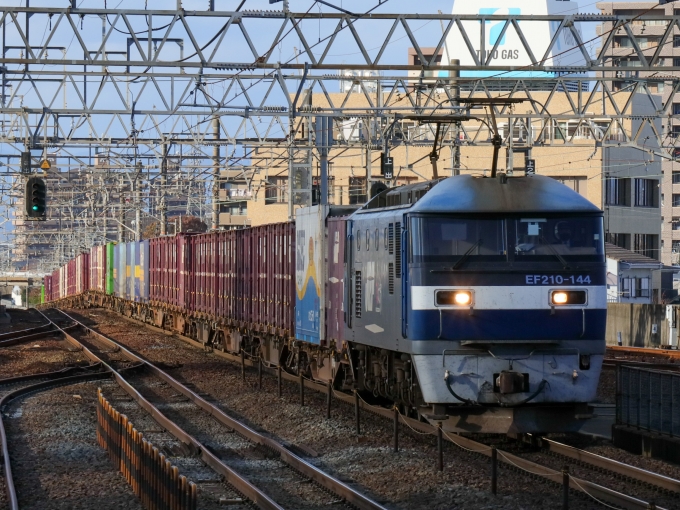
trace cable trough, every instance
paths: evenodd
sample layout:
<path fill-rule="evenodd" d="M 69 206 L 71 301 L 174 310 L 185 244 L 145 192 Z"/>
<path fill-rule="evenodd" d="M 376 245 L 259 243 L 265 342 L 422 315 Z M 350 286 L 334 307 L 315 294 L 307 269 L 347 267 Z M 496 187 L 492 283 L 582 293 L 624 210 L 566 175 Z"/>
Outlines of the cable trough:
<path fill-rule="evenodd" d="M 219 474 L 241 494 L 262 509 L 305 508 L 345 502 L 359 509 L 373 510 L 382 509 L 381 505 L 301 458 L 276 441 L 261 434 L 225 413 L 160 369 L 113 340 L 89 328 L 59 310 L 74 326 L 68 331 L 58 328 L 71 342 L 81 346 L 84 354 L 94 362 L 100 362 L 111 371 L 116 381 L 153 419 L 174 436 L 193 449 L 202 460 Z M 325 502 L 311 503 L 304 499 L 292 500 L 291 491 L 281 490 L 281 485 L 269 471 L 255 469 L 259 456 L 265 462 L 282 464 L 291 472 L 284 476 L 276 469 L 276 476 L 282 478 L 282 483 L 288 483 L 293 476 L 296 486 L 301 483 L 300 476 L 313 482 L 315 488 L 305 491 L 305 496 L 310 492 L 315 499 L 323 498 Z M 210 433 L 206 417 L 218 423 L 220 428 L 242 437 L 230 446 L 220 445 Z M 173 396 L 180 397 L 180 402 L 171 400 Z M 266 483 L 266 492 L 261 486 Z M 126 371 L 124 378 L 120 371 Z"/>

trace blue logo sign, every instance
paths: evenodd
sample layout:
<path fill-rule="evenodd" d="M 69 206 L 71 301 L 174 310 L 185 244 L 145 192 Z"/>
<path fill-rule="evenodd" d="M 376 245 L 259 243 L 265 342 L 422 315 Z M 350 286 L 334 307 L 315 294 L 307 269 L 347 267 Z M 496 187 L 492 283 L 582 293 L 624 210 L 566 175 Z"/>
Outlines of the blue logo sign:
<path fill-rule="evenodd" d="M 485 28 L 488 33 L 488 44 L 492 47 L 495 45 L 500 35 L 505 24 L 505 21 L 495 21 L 487 20 L 485 24 Z M 500 14 L 512 16 L 519 15 L 521 14 L 521 8 L 480 8 L 479 13 L 481 15 L 487 15 Z M 505 33 L 500 41 L 499 46 L 505 45 L 506 40 Z M 489 29 L 488 25 L 492 23 L 493 23 Z"/>

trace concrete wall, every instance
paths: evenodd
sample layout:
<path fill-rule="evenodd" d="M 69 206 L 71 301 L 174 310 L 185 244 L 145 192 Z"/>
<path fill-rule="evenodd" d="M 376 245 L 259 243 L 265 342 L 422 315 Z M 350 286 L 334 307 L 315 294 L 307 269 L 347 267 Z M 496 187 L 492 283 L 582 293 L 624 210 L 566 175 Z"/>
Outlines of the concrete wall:
<path fill-rule="evenodd" d="M 617 338 L 620 331 L 623 346 L 644 347 L 655 347 L 668 344 L 668 329 L 666 321 L 666 305 L 638 304 L 608 303 L 608 310 L 606 336 L 606 344 L 611 345 L 617 345 Z M 656 326 L 656 333 L 652 333 L 654 323 Z"/>

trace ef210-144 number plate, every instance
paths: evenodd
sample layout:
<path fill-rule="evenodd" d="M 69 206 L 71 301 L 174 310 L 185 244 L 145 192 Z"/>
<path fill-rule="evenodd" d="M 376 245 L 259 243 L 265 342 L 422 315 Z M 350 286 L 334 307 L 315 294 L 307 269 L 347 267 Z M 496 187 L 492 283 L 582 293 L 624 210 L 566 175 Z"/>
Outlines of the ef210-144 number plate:
<path fill-rule="evenodd" d="M 558 275 L 525 275 L 525 284 L 530 285 L 582 285 L 591 283 L 591 279 L 589 275 Z"/>

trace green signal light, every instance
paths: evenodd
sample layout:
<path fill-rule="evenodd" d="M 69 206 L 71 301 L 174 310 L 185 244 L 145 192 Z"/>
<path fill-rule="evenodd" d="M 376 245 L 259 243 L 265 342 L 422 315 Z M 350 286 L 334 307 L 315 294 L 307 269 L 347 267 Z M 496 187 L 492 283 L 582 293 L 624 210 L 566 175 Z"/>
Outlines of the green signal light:
<path fill-rule="evenodd" d="M 39 207 L 36 205 L 35 204 L 32 208 L 32 210 L 37 211 L 38 211 Z"/>

